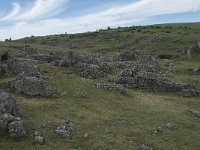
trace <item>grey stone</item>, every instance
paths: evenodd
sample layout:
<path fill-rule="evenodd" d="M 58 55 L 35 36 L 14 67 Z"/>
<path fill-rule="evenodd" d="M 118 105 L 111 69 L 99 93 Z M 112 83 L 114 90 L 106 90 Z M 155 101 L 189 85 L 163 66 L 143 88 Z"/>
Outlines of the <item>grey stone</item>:
<path fill-rule="evenodd" d="M 83 99 L 86 98 L 87 98 L 87 93 L 85 92 L 76 92 L 74 95 L 74 97 Z"/>
<path fill-rule="evenodd" d="M 36 135 L 38 136 L 35 136 L 35 141 L 36 143 L 41 145 L 44 144 L 44 137 L 40 135 Z"/>
<path fill-rule="evenodd" d="M 27 76 L 34 76 L 38 77 L 40 76 L 39 69 L 36 62 L 34 60 L 28 59 L 19 58 L 15 58 L 8 61 L 8 69 L 14 74 L 19 75 L 17 74 L 22 74 L 22 73 L 26 75 Z"/>
<path fill-rule="evenodd" d="M 94 87 L 98 89 L 105 89 L 106 90 L 115 92 L 127 95 L 128 93 L 128 89 L 126 89 L 123 85 L 117 84 L 110 84 L 105 83 L 101 84 L 96 84 Z"/>
<path fill-rule="evenodd" d="M 194 73 L 199 74 L 200 74 L 200 66 L 198 66 L 194 69 Z"/>
<path fill-rule="evenodd" d="M 152 148 L 150 148 L 144 144 L 141 145 L 141 150 L 152 150 Z"/>
<path fill-rule="evenodd" d="M 12 138 L 18 138 L 22 137 L 26 135 L 26 131 L 25 130 L 22 122 L 20 121 L 16 121 L 9 123 L 8 126 L 9 133 Z"/>
<path fill-rule="evenodd" d="M 70 138 L 72 136 L 72 132 L 74 127 L 73 123 L 70 121 L 64 121 L 61 126 L 57 127 L 55 131 L 57 135 L 58 136 L 62 138 Z"/>
<path fill-rule="evenodd" d="M 4 129 L 7 129 L 8 128 L 8 124 L 16 119 L 15 118 L 13 115 L 12 115 L 8 113 L 6 113 L 1 116 L 0 117 L 0 127 Z"/>
<path fill-rule="evenodd" d="M 10 95 L 8 93 L 1 91 L 0 92 L 0 113 L 4 114 L 5 113 L 10 113 L 11 115 L 18 116 L 20 115 L 18 109 L 18 107 L 17 107 L 15 99 Z"/>
<path fill-rule="evenodd" d="M 75 70 L 76 73 L 85 78 L 94 79 L 96 79 L 106 77 L 106 73 L 105 73 L 101 70 L 100 70 L 99 66 L 85 63 L 80 63 L 74 66 Z"/>
<path fill-rule="evenodd" d="M 36 54 L 39 54 L 40 52 L 40 50 L 38 49 L 26 46 L 22 48 L 19 55 L 20 57 L 24 57 Z"/>
<path fill-rule="evenodd" d="M 194 42 L 192 46 L 190 48 L 183 50 L 183 53 L 187 55 L 187 57 L 191 58 L 195 57 L 200 56 L 200 41 L 195 41 L 197 42 Z"/>
<path fill-rule="evenodd" d="M 184 89 L 181 91 L 181 95 L 184 97 L 193 97 L 200 96 L 200 91 L 199 91 L 195 89 Z"/>
<path fill-rule="evenodd" d="M 176 125 L 173 123 L 167 123 L 167 128 L 172 129 L 176 130 L 174 129 L 176 129 Z"/>
<path fill-rule="evenodd" d="M 163 131 L 161 127 L 156 127 L 158 128 L 154 128 L 152 132 L 153 132 L 153 135 L 156 135 L 162 133 Z"/>
<path fill-rule="evenodd" d="M 24 75 L 20 76 L 19 76 L 15 82 L 14 81 L 12 87 L 16 89 L 16 91 L 17 91 L 24 94 L 32 96 L 41 96 L 46 97 L 57 96 L 58 94 L 58 92 L 56 88 L 55 88 L 46 81 L 42 79 L 35 77 L 22 76 Z"/>

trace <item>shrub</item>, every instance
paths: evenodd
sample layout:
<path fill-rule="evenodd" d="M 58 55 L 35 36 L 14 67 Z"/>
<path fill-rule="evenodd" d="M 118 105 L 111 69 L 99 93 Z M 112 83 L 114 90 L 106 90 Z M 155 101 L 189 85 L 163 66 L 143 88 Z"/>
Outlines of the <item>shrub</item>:
<path fill-rule="evenodd" d="M 171 54 L 160 54 L 158 57 L 161 59 L 172 59 L 173 57 L 173 55 Z"/>
<path fill-rule="evenodd" d="M 4 61 L 8 60 L 9 56 L 9 54 L 7 50 L 6 52 L 4 52 L 1 56 L 1 60 Z"/>

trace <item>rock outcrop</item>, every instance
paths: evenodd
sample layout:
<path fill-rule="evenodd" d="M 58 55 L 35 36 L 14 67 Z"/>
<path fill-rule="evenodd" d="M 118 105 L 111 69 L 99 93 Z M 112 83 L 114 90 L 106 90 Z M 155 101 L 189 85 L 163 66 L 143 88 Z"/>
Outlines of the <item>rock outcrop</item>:
<path fill-rule="evenodd" d="M 8 61 L 8 68 L 12 74 L 19 75 L 17 74 L 22 74 L 22 73 L 26 75 L 27 76 L 34 76 L 38 77 L 40 76 L 39 69 L 36 62 L 34 60 L 30 59 L 19 58 L 15 58 Z"/>
<path fill-rule="evenodd" d="M 184 50 L 183 52 L 187 57 L 191 58 L 195 57 L 200 56 L 200 41 L 195 41 L 197 42 L 194 42 L 192 46 L 189 48 Z"/>
<path fill-rule="evenodd" d="M 17 77 L 16 81 L 14 81 L 11 85 L 11 87 L 15 89 L 18 92 L 26 95 L 35 96 L 49 97 L 56 96 L 58 93 L 57 89 L 55 88 L 46 81 L 42 79 L 36 77 L 32 77 L 22 75 Z"/>
<path fill-rule="evenodd" d="M 19 55 L 21 57 L 25 57 L 30 56 L 35 54 L 39 54 L 40 52 L 40 50 L 38 49 L 27 46 L 26 46 L 22 48 Z"/>
<path fill-rule="evenodd" d="M 26 131 L 25 131 L 23 123 L 20 117 L 19 117 L 20 115 L 18 111 L 18 106 L 17 108 L 16 103 L 13 97 L 7 93 L 2 91 L 0 91 L 0 127 L 3 129 L 8 130 L 9 133 L 11 137 L 15 138 L 19 138 L 24 136 L 26 135 Z"/>
<path fill-rule="evenodd" d="M 17 107 L 15 99 L 10 95 L 8 93 L 1 91 L 0 92 L 0 113 L 5 114 L 3 113 L 8 113 L 15 116 L 19 116 L 20 115 L 19 112 L 18 107 Z"/>
<path fill-rule="evenodd" d="M 103 83 L 105 84 L 96 84 L 94 87 L 98 89 L 104 89 L 110 91 L 119 93 L 127 95 L 128 93 L 128 89 L 126 89 L 123 85 L 117 84 L 109 84 Z"/>

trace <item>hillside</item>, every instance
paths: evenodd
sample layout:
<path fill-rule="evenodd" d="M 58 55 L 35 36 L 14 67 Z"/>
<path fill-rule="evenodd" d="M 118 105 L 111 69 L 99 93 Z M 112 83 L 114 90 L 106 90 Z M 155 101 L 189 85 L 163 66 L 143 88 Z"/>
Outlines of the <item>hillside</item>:
<path fill-rule="evenodd" d="M 24 149 L 55 150 L 72 149 L 82 150 L 107 149 L 111 150 L 116 149 L 169 150 L 198 150 L 200 145 L 199 142 L 200 136 L 199 132 L 200 128 L 200 35 L 200 23 L 182 23 L 178 24 L 168 24 L 145 26 L 137 26 L 122 28 L 102 30 L 94 32 L 75 34 L 52 35 L 37 37 L 33 36 L 17 40 L 4 42 L 0 42 L 0 89 L 12 95 L 16 102 L 16 106 L 12 106 L 12 109 L 18 107 L 19 111 L 26 133 L 23 137 L 15 139 L 10 137 L 8 129 L 0 129 L 0 149 L 4 150 L 14 149 L 19 150 Z M 2 94 L 0 92 L 0 114 L 2 116 L 4 107 Z M 43 144 L 34 141 L 37 136 L 35 132 L 45 139 Z M 2 126 L 3 119 L 4 118 L 0 116 L 0 125 Z M 9 112 L 15 117 L 19 115 Z"/>

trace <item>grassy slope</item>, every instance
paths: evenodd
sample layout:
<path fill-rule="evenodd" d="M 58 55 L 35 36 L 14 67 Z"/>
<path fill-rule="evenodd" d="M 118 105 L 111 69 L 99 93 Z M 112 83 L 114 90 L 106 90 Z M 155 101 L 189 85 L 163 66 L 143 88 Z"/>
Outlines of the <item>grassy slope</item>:
<path fill-rule="evenodd" d="M 89 80 L 81 78 L 73 74 L 65 74 L 67 68 L 55 67 L 48 64 L 43 64 L 40 66 L 41 70 L 49 69 L 49 75 L 54 77 L 53 82 L 61 89 L 67 93 L 66 96 L 54 99 L 46 99 L 38 97 L 28 97 L 13 93 L 22 112 L 26 116 L 25 121 L 25 125 L 30 135 L 24 139 L 16 140 L 11 139 L 5 131 L 0 130 L 0 149 L 20 149 L 45 149 L 56 149 L 60 150 L 73 148 L 92 149 L 139 149 L 141 144 L 145 144 L 155 149 L 186 150 L 198 150 L 200 145 L 199 141 L 200 137 L 199 132 L 200 128 L 200 124 L 196 124 L 192 121 L 196 118 L 188 112 L 189 108 L 196 111 L 200 111 L 200 105 L 199 98 L 183 98 L 174 94 L 168 93 L 155 93 L 144 91 L 138 91 L 130 90 L 130 95 L 126 96 L 102 90 L 97 90 L 92 86 L 96 83 L 103 82 L 103 79 L 99 80 Z M 179 61 L 177 74 L 171 77 L 172 79 L 188 81 L 188 77 L 194 78 L 200 81 L 200 77 L 196 75 L 192 75 L 187 72 L 187 68 L 193 68 L 200 64 L 200 59 L 188 59 L 179 53 L 180 49 L 190 46 L 193 41 L 200 39 L 200 35 L 196 32 L 200 31 L 200 23 L 182 24 L 162 25 L 158 28 L 147 27 L 121 28 L 123 29 L 101 31 L 97 33 L 90 33 L 75 35 L 58 35 L 34 38 L 31 42 L 26 39 L 19 40 L 9 43 L 0 43 L 0 53 L 8 50 L 14 56 L 17 52 L 16 46 L 21 46 L 28 44 L 34 47 L 40 48 L 44 51 L 49 51 L 71 49 L 75 51 L 89 52 L 111 56 L 132 48 L 144 50 L 155 55 L 164 54 L 171 54 L 174 56 L 179 55 L 175 60 Z M 75 128 L 72 139 L 68 140 L 59 139 L 54 134 L 54 127 L 61 119 L 71 119 L 75 124 Z M 34 144 L 34 139 L 31 134 L 34 129 L 40 129 L 44 131 L 46 139 L 45 145 L 41 146 Z M 72 95 L 79 91 L 88 92 L 88 98 L 84 100 L 79 100 Z M 164 130 L 162 134 L 155 136 L 151 135 L 151 130 L 158 126 L 162 126 Z M 169 122 L 175 122 L 178 130 L 172 131 L 164 127 Z M 54 46 L 40 45 L 45 41 L 58 41 L 59 46 Z M 156 36 L 161 37 L 161 41 L 150 41 L 147 37 Z M 180 41 L 175 43 L 179 39 L 180 31 L 182 36 Z M 88 138 L 83 137 L 87 132 Z M 2 77 L 1 80 L 8 80 Z"/>

